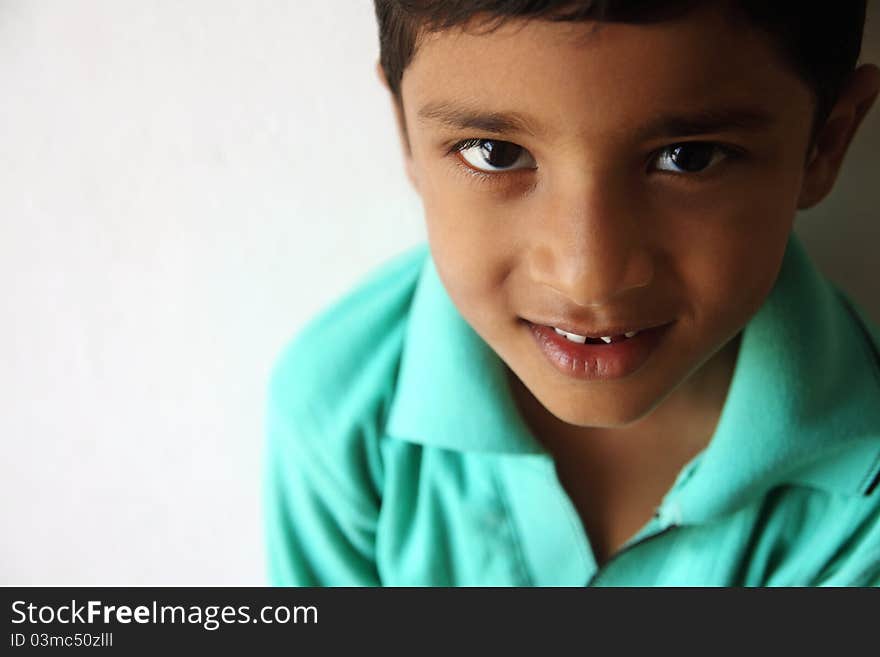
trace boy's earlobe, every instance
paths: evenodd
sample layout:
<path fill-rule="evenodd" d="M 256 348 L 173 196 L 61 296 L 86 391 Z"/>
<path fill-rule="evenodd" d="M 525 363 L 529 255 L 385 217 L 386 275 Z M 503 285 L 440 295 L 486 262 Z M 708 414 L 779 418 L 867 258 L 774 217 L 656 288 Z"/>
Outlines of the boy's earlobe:
<path fill-rule="evenodd" d="M 830 117 L 817 136 L 815 145 L 808 161 L 797 206 L 799 210 L 807 209 L 816 205 L 830 193 L 837 176 L 837 172 L 848 142 L 852 137 L 847 138 L 846 133 L 851 122 L 850 117 Z"/>
<path fill-rule="evenodd" d="M 860 124 L 874 103 L 880 91 L 880 69 L 871 64 L 864 64 L 854 71 L 841 93 L 825 124 L 820 130 L 813 150 L 808 159 L 800 196 L 798 200 L 798 209 L 807 209 L 817 204 L 830 193 L 839 172 L 845 155 Z"/>

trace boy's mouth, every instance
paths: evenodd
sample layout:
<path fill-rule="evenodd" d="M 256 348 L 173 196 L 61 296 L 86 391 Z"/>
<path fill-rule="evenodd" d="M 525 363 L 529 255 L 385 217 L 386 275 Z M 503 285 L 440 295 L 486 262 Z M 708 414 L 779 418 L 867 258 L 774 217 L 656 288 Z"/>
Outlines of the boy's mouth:
<path fill-rule="evenodd" d="M 570 330 L 571 326 L 561 327 L 533 323 L 525 320 L 541 352 L 557 370 L 568 376 L 579 379 L 611 379 L 626 376 L 636 371 L 645 363 L 664 337 L 668 329 L 674 322 L 659 323 L 645 322 L 642 329 L 629 326 L 621 326 L 594 331 L 575 332 Z"/>
<path fill-rule="evenodd" d="M 609 331 L 607 335 L 596 337 L 569 332 L 557 327 L 553 327 L 556 333 L 575 343 L 582 344 L 609 344 L 613 342 L 620 342 L 635 337 L 639 332 L 639 330 L 628 331 L 621 334 L 614 334 Z"/>

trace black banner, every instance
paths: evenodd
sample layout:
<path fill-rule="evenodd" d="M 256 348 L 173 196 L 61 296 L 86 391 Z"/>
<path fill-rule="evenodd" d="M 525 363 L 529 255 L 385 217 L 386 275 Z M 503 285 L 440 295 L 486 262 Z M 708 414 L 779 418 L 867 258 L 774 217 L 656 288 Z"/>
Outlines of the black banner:
<path fill-rule="evenodd" d="M 3 654 L 14 655 L 49 649 L 54 652 L 87 651 L 91 654 L 149 654 L 212 650 L 249 654 L 256 650 L 314 648 L 321 650 L 394 647 L 416 650 L 459 649 L 469 654 L 475 646 L 521 646 L 538 642 L 548 649 L 611 643 L 617 650 L 668 648 L 670 643 L 697 643 L 705 636 L 704 648 L 732 647 L 755 648 L 755 642 L 778 636 L 788 649 L 801 642 L 817 649 L 823 636 L 834 634 L 833 648 L 863 645 L 860 634 L 872 642 L 880 603 L 879 589 L 521 589 L 189 588 L 3 588 L 5 630 Z"/>

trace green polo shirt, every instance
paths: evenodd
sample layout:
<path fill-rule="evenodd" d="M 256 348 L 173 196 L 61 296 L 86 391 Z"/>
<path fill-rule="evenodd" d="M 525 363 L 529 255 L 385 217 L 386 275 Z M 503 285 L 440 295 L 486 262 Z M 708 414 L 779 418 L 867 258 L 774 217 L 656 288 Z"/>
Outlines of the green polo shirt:
<path fill-rule="evenodd" d="M 527 428 L 511 397 L 502 361 L 457 312 L 439 279 L 427 245 L 419 245 L 372 272 L 359 286 L 309 322 L 281 352 L 268 385 L 264 493 L 270 582 L 280 585 L 567 586 L 601 585 L 650 586 L 880 585 L 880 331 L 850 299 L 819 273 L 793 233 L 776 284 L 762 307 L 745 327 L 730 388 L 715 434 L 706 448 L 684 467 L 649 521 L 599 569 L 575 507 L 556 476 L 553 459 Z"/>

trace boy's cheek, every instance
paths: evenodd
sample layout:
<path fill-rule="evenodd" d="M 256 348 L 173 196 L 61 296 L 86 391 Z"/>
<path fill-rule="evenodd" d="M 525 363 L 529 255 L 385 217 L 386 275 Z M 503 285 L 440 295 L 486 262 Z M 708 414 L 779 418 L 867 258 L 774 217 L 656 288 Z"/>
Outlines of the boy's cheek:
<path fill-rule="evenodd" d="M 769 295 L 776 281 L 784 256 L 787 238 L 774 240 L 751 240 L 751 248 L 744 242 L 725 252 L 719 252 L 714 260 L 709 254 L 699 263 L 695 265 L 689 276 L 691 305 L 703 316 L 703 323 L 719 325 L 723 330 L 741 329 L 759 309 Z"/>
<path fill-rule="evenodd" d="M 512 260 L 515 244 L 520 243 L 518 229 L 519 223 L 513 213 L 502 213 L 496 208 L 479 208 L 466 203 L 451 203 L 449 198 L 438 204 L 429 199 L 424 204 L 427 231 L 433 254 L 438 265 L 455 271 L 454 276 L 464 276 L 473 281 L 495 277 L 490 270 L 507 267 L 504 263 Z"/>
<path fill-rule="evenodd" d="M 440 249 L 435 258 L 438 274 L 453 302 L 467 319 L 481 317 L 485 319 L 503 314 L 515 312 L 509 305 L 510 286 L 507 282 L 507 273 L 511 271 L 507 260 L 494 254 L 482 253 L 468 245 L 462 245 L 461 250 L 448 255 Z M 455 245 L 450 245 L 450 249 L 455 249 Z"/>

